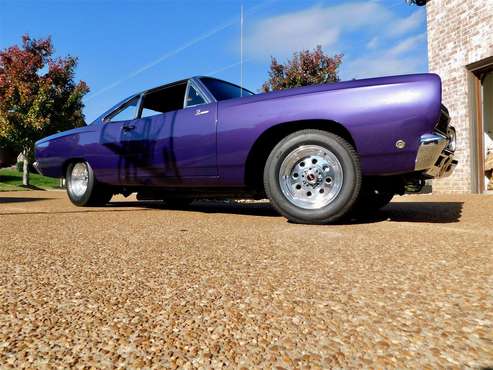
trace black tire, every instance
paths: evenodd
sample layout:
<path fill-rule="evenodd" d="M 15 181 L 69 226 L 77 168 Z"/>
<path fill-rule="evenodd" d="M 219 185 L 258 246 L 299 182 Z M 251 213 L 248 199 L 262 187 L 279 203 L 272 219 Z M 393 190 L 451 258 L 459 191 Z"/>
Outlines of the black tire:
<path fill-rule="evenodd" d="M 113 193 L 109 187 L 98 182 L 95 177 L 92 169 L 89 163 L 84 161 L 77 161 L 69 164 L 66 173 L 66 184 L 68 197 L 73 204 L 77 206 L 102 206 L 106 204 L 111 200 Z M 87 167 L 87 188 L 81 193 L 77 193 L 74 189 L 74 185 L 72 175 L 74 167 L 79 164 Z"/>
<path fill-rule="evenodd" d="M 359 194 L 362 178 L 359 159 L 354 147 L 342 138 L 334 134 L 320 130 L 308 129 L 295 132 L 287 136 L 276 145 L 267 159 L 264 171 L 264 187 L 267 195 L 275 209 L 292 222 L 310 224 L 325 224 L 332 223 L 340 219 L 351 209 Z M 315 209 L 307 209 L 297 205 L 286 196 L 281 188 L 280 179 L 281 166 L 286 157 L 292 152 L 307 145 L 313 145 L 325 149 L 337 158 L 343 175 L 340 181 L 340 190 L 329 203 Z"/>

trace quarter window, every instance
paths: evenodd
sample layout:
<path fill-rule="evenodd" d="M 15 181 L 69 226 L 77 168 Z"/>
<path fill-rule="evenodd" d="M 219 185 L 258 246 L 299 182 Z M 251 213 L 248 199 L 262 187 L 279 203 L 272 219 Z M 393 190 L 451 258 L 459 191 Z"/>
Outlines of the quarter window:
<path fill-rule="evenodd" d="M 247 96 L 254 95 L 252 92 L 239 86 L 232 84 L 228 82 L 208 77 L 202 77 L 201 80 L 207 88 L 218 101 L 226 100 L 236 98 L 243 96 Z"/>
<path fill-rule="evenodd" d="M 190 107 L 206 103 L 204 98 L 203 97 L 196 89 L 192 84 L 190 84 L 188 90 L 188 94 L 186 100 L 186 107 Z"/>

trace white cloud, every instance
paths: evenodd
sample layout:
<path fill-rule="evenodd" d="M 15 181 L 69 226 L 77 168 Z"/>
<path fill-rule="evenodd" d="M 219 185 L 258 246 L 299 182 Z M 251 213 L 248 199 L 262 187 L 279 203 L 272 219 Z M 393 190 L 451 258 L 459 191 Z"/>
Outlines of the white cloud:
<path fill-rule="evenodd" d="M 346 65 L 343 64 L 344 70 L 344 79 L 361 78 L 383 76 L 422 72 L 426 71 L 425 60 L 421 57 L 413 54 L 417 47 L 426 40 L 426 33 L 408 37 L 400 41 L 394 46 L 389 49 L 382 50 L 373 52 L 352 60 L 347 61 Z"/>
<path fill-rule="evenodd" d="M 395 46 L 388 51 L 389 56 L 395 56 L 403 54 L 408 52 L 416 48 L 419 44 L 425 40 L 426 40 L 426 35 L 427 34 L 423 33 L 421 34 L 417 34 L 419 35 L 409 37 L 401 41 Z"/>
<path fill-rule="evenodd" d="M 368 49 L 375 49 L 379 44 L 379 38 L 376 36 L 375 35 L 366 45 Z"/>
<path fill-rule="evenodd" d="M 399 17 L 384 1 L 360 1 L 331 6 L 318 6 L 265 19 L 253 25 L 253 31 L 247 35 L 248 57 L 262 60 L 271 55 L 281 59 L 288 57 L 295 51 L 313 48 L 317 45 L 322 45 L 327 52 L 346 52 L 341 71 L 342 79 L 361 78 L 421 72 L 426 71 L 426 60 L 421 52 L 415 53 L 425 42 L 427 36 L 422 27 L 425 19 L 425 13 L 422 8 L 415 11 L 408 17 Z M 358 46 L 352 46 L 356 36 Z"/>
<path fill-rule="evenodd" d="M 423 9 L 418 9 L 409 16 L 405 18 L 394 21 L 389 28 L 389 35 L 394 36 L 399 36 L 405 34 L 418 28 L 425 20 L 426 15 Z"/>
<path fill-rule="evenodd" d="M 426 71 L 423 59 L 419 57 L 402 57 L 385 55 L 383 56 L 370 56 L 356 59 L 348 63 L 345 67 L 343 73 L 343 80 L 385 76 L 423 72 Z"/>
<path fill-rule="evenodd" d="M 337 43 L 343 32 L 351 31 L 367 27 L 377 26 L 392 16 L 381 4 L 373 2 L 360 2 L 324 7 L 318 6 L 295 12 L 272 17 L 261 21 L 254 25 L 253 31 L 248 35 L 247 44 L 253 57 L 262 58 L 271 55 L 279 57 L 289 56 L 292 52 L 304 49 L 311 49 L 318 45 L 329 47 Z"/>

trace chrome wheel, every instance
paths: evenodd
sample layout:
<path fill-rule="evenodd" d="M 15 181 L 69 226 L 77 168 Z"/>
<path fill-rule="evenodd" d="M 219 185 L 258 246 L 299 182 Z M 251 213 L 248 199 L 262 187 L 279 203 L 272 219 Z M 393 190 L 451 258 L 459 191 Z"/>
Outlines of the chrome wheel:
<path fill-rule="evenodd" d="M 88 187 L 89 177 L 89 173 L 87 165 L 81 162 L 74 165 L 70 174 L 70 178 L 68 184 L 69 191 L 76 197 L 82 197 L 86 192 Z"/>
<path fill-rule="evenodd" d="M 285 197 L 293 204 L 298 207 L 305 209 L 319 209 L 324 207 L 331 203 L 337 196 L 340 192 L 343 184 L 343 173 L 342 166 L 336 155 L 329 150 L 319 145 L 304 145 L 297 148 L 287 155 L 281 164 L 279 174 L 279 182 L 281 190 Z"/>

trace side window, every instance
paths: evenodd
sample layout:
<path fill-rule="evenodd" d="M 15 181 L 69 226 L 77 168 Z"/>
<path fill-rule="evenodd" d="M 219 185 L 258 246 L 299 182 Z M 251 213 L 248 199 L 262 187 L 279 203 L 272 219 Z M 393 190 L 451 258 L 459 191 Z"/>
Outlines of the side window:
<path fill-rule="evenodd" d="M 206 103 L 205 99 L 202 96 L 195 88 L 192 84 L 190 84 L 188 90 L 188 94 L 186 98 L 186 107 L 190 107 Z"/>
<path fill-rule="evenodd" d="M 159 88 L 145 93 L 142 99 L 140 118 L 143 118 L 181 109 L 183 108 L 187 84 L 185 81 L 174 85 Z"/>
<path fill-rule="evenodd" d="M 143 107 L 140 118 L 143 118 L 152 116 L 160 114 L 162 114 L 162 112 L 147 108 Z"/>
<path fill-rule="evenodd" d="M 136 97 L 129 102 L 121 108 L 108 116 L 105 120 L 105 122 L 113 122 L 120 121 L 131 120 L 135 118 L 136 109 L 139 101 L 139 97 Z"/>

